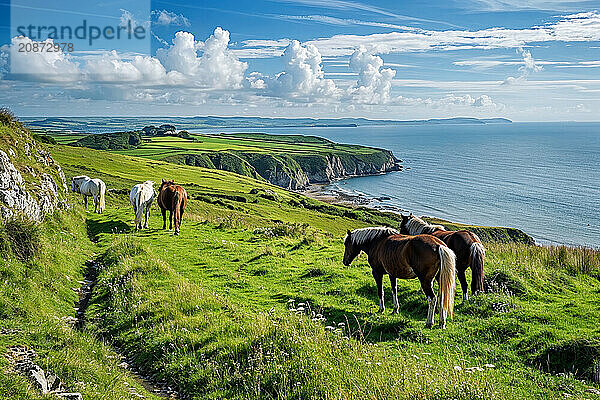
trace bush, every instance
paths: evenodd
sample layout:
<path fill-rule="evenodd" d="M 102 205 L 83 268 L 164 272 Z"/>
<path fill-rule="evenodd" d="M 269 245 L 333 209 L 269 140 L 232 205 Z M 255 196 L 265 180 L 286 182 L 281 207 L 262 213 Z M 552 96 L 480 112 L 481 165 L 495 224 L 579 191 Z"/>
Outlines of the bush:
<path fill-rule="evenodd" d="M 0 108 L 0 124 L 8 126 L 10 126 L 16 123 L 18 123 L 18 121 L 14 114 L 7 108 Z"/>
<path fill-rule="evenodd" d="M 0 228 L 0 251 L 4 257 L 8 257 L 11 252 L 19 261 L 28 261 L 39 253 L 41 245 L 39 228 L 34 222 L 23 219 L 14 218 L 3 222 Z"/>
<path fill-rule="evenodd" d="M 41 143 L 50 144 L 55 145 L 53 144 L 57 144 L 56 140 L 52 137 L 47 135 L 39 134 L 32 134 L 33 139 Z"/>

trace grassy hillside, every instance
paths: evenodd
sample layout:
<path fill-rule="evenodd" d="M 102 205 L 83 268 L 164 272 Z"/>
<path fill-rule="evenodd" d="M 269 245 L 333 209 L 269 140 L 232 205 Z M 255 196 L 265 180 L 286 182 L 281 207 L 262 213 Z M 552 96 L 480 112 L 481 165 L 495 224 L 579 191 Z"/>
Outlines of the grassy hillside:
<path fill-rule="evenodd" d="M 447 330 L 424 330 L 426 303 L 416 281 L 399 281 L 400 315 L 376 314 L 376 288 L 364 256 L 349 268 L 341 265 L 345 229 L 384 224 L 398 226 L 395 215 L 363 209 L 350 209 L 324 204 L 259 181 L 230 173 L 80 148 L 55 146 L 52 153 L 70 176 L 83 173 L 104 179 L 111 190 L 105 215 L 86 214 L 87 234 L 103 266 L 88 315 L 88 330 L 123 349 L 145 371 L 172 384 L 193 398 L 380 399 L 388 398 L 469 399 L 500 399 L 597 398 L 587 390 L 600 382 L 600 312 L 600 254 L 593 250 L 536 247 L 521 243 L 486 242 L 487 252 L 486 274 L 491 291 L 457 307 Z M 150 222 L 151 229 L 138 233 L 132 231 L 133 215 L 126 196 L 132 184 L 149 179 L 172 178 L 186 187 L 191 198 L 179 238 L 158 228 L 162 222 L 155 207 Z M 511 239 L 505 231 L 475 227 L 482 232 L 495 232 L 485 238 Z"/>
<path fill-rule="evenodd" d="M 47 184 L 50 178 L 55 185 L 55 195 L 62 201 L 70 200 L 61 178 L 61 169 L 52 159 L 46 147 L 36 141 L 7 110 L 0 110 L 0 150 L 9 155 L 3 159 L 1 169 L 1 199 L 12 199 L 1 205 L 12 212 L 3 214 L 0 227 L 0 399 L 48 399 L 25 373 L 29 362 L 36 364 L 47 373 L 55 373 L 67 391 L 81 393 L 85 399 L 122 400 L 140 395 L 148 399 L 158 399 L 142 387 L 137 378 L 119 366 L 122 358 L 109 346 L 100 340 L 95 333 L 85 329 L 75 329 L 75 309 L 79 299 L 76 291 L 81 287 L 85 265 L 98 249 L 89 239 L 85 213 L 76 202 L 70 202 L 53 207 Z M 42 214 L 36 214 L 33 207 L 23 208 L 23 200 L 28 201 L 28 195 L 46 205 Z M 44 222 L 39 224 L 33 223 L 30 218 Z"/>
<path fill-rule="evenodd" d="M 110 150 L 117 153 L 143 157 L 180 164 L 225 170 L 253 178 L 262 178 L 274 184 L 290 189 L 303 189 L 310 183 L 328 182 L 345 176 L 374 174 L 400 169 L 397 159 L 387 150 L 355 145 L 338 144 L 319 137 L 296 135 L 272 135 L 253 133 L 222 135 L 199 134 L 193 135 L 186 134 L 187 139 L 174 136 L 144 136 L 144 140 L 140 141 L 138 131 L 127 133 L 112 133 L 88 135 L 81 138 L 71 135 L 66 139 L 60 135 L 53 136 L 59 143 L 63 143 L 103 150 Z"/>

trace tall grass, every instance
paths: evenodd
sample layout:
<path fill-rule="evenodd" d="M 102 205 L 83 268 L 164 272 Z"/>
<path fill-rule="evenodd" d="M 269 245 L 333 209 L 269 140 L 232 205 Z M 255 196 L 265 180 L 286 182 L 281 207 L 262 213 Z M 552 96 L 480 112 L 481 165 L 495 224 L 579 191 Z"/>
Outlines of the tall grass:
<path fill-rule="evenodd" d="M 13 255 L 20 261 L 26 262 L 30 260 L 39 253 L 41 244 L 40 237 L 40 232 L 38 226 L 32 221 L 21 218 L 12 218 L 8 220 L 0 220 L 0 251 L 5 258 L 9 257 Z"/>
<path fill-rule="evenodd" d="M 345 327 L 348 321 L 341 325 L 325 320 L 295 308 L 290 312 L 263 311 L 253 312 L 189 280 L 162 258 L 161 253 L 142 243 L 142 239 L 128 235 L 113 235 L 103 256 L 105 268 L 98 283 L 93 308 L 95 329 L 127 350 L 136 363 L 158 379 L 166 381 L 195 398 L 298 399 L 346 399 L 425 398 L 432 399 L 529 398 L 545 398 L 550 383 L 541 372 L 527 369 L 528 380 L 479 364 L 476 369 L 457 346 L 468 346 L 474 339 L 482 348 L 521 336 L 527 331 L 513 313 L 522 307 L 512 293 L 477 296 L 469 307 L 463 306 L 457 325 L 466 322 L 464 315 L 484 321 L 496 318 L 494 325 L 486 329 L 479 325 L 479 337 L 473 338 L 458 327 L 448 336 L 441 335 L 439 343 L 428 334 L 418 332 L 421 345 L 413 346 L 402 340 L 388 342 L 365 340 L 366 334 Z M 515 261 L 517 256 L 527 251 L 524 247 L 504 245 L 490 249 L 492 257 Z M 265 253 L 282 252 L 281 248 L 273 241 L 274 249 Z M 529 257 L 538 256 L 538 250 L 533 250 Z M 425 353 L 420 346 L 431 347 Z M 549 251 L 541 248 L 539 255 Z"/>

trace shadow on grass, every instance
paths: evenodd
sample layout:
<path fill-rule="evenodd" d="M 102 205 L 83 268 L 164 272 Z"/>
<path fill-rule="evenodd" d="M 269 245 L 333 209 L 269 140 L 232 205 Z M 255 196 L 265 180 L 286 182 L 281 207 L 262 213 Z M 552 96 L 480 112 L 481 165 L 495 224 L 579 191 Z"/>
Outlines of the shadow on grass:
<path fill-rule="evenodd" d="M 425 320 L 428 307 L 426 298 L 422 291 L 398 284 L 398 293 L 399 309 L 400 313 L 406 315 L 411 318 L 416 320 L 421 319 Z M 374 282 L 372 283 L 366 283 L 357 289 L 356 294 L 366 299 L 373 301 L 375 305 L 379 305 L 378 300 L 377 288 Z M 392 303 L 391 288 L 384 286 L 384 295 L 387 307 L 392 307 Z M 386 307 L 386 312 L 389 310 Z"/>
<path fill-rule="evenodd" d="M 375 343 L 380 342 L 392 341 L 397 339 L 407 341 L 420 343 L 425 342 L 427 338 L 423 331 L 426 314 L 422 315 L 422 322 L 418 316 L 415 321 L 408 318 L 408 314 L 400 310 L 399 315 L 390 316 L 391 310 L 386 309 L 385 314 L 369 313 L 350 313 L 345 310 L 334 308 L 326 308 L 322 310 L 328 319 L 327 325 L 342 322 L 347 325 L 346 332 L 357 339 Z"/>
<path fill-rule="evenodd" d="M 115 218 L 107 220 L 101 220 L 101 221 L 88 218 L 86 221 L 86 226 L 88 237 L 93 241 L 97 241 L 100 234 L 107 233 L 127 233 L 132 231 L 132 227 L 120 220 Z"/>

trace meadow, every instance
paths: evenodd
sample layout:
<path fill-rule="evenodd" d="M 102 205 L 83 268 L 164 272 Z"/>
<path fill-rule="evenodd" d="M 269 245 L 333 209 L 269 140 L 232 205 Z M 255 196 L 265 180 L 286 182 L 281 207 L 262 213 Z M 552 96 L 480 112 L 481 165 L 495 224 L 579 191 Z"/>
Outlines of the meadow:
<path fill-rule="evenodd" d="M 477 227 L 452 224 L 448 227 L 473 229 L 485 239 L 487 292 L 460 304 L 461 290 L 457 288 L 457 307 L 447 329 L 425 329 L 426 301 L 416 281 L 399 281 L 400 314 L 392 316 L 389 283 L 385 285 L 387 312 L 377 315 L 376 287 L 364 255 L 347 268 L 341 263 L 345 230 L 374 225 L 399 226 L 398 216 L 366 209 L 351 209 L 322 203 L 258 180 L 223 171 L 171 164 L 151 159 L 59 145 L 50 149 L 69 177 L 81 174 L 102 178 L 109 189 L 106 212 L 100 215 L 82 210 L 82 198 L 70 193 L 71 208 L 38 227 L 39 251 L 28 260 L 2 257 L 0 291 L 3 329 L 19 329 L 13 336 L 0 335 L 2 345 L 20 342 L 35 348 L 43 361 L 88 398 L 133 398 L 129 386 L 152 399 L 126 371 L 118 368 L 112 347 L 119 348 L 138 369 L 193 399 L 387 399 L 498 399 L 599 398 L 591 390 L 600 384 L 600 253 L 589 249 L 533 246 L 524 237 L 510 229 Z M 172 178 L 186 187 L 190 198 L 179 237 L 160 229 L 163 221 L 154 205 L 148 230 L 135 233 L 128 195 L 131 186 L 146 179 Z M 102 266 L 82 331 L 66 326 L 60 318 L 74 315 L 75 294 L 71 290 L 83 276 L 87 258 L 95 258 Z M 0 379 L 0 392 L 9 398 L 40 398 L 21 376 L 5 373 Z"/>

